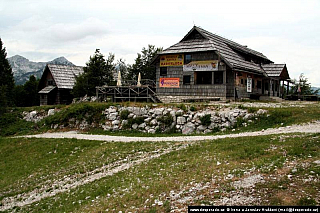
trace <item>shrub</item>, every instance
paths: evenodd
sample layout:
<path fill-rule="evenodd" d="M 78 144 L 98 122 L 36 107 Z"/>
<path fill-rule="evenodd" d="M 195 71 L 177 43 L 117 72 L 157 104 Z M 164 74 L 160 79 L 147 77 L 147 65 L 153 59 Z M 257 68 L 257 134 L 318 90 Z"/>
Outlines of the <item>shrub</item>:
<path fill-rule="evenodd" d="M 136 123 L 136 124 L 140 125 L 140 124 L 144 123 L 144 117 L 139 117 L 141 116 L 137 117 L 139 116 L 136 117 L 132 119 L 132 124 Z"/>
<path fill-rule="evenodd" d="M 201 117 L 200 118 L 201 124 L 204 126 L 209 126 L 211 123 L 211 115 L 209 114 L 207 114 Z"/>
<path fill-rule="evenodd" d="M 120 118 L 121 120 L 125 120 L 128 119 L 128 115 L 131 113 L 127 110 L 122 110 L 120 113 Z"/>
<path fill-rule="evenodd" d="M 177 107 L 184 111 L 187 111 L 187 107 L 183 104 L 179 104 Z"/>
<path fill-rule="evenodd" d="M 165 114 L 167 115 L 163 115 L 157 118 L 157 121 L 160 122 L 166 126 L 170 126 L 173 122 L 173 118 L 171 114 Z"/>
<path fill-rule="evenodd" d="M 191 111 L 193 112 L 197 110 L 195 106 L 192 105 L 190 108 L 190 112 Z"/>

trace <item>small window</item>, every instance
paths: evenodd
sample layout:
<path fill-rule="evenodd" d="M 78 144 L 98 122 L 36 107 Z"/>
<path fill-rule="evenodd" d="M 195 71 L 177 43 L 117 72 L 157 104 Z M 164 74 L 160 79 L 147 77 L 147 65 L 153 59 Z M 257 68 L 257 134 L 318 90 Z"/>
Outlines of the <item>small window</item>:
<path fill-rule="evenodd" d="M 261 89 L 262 83 L 261 81 L 257 81 L 257 88 L 260 89 Z"/>
<path fill-rule="evenodd" d="M 160 67 L 160 76 L 167 76 L 167 67 Z"/>
<path fill-rule="evenodd" d="M 48 85 L 54 85 L 54 84 L 53 80 L 48 80 Z"/>
<path fill-rule="evenodd" d="M 191 62 L 192 60 L 192 56 L 190 54 L 186 54 L 185 57 L 185 64 L 187 64 Z"/>
<path fill-rule="evenodd" d="M 241 83 L 243 86 L 244 82 L 243 79 L 241 79 Z"/>
<path fill-rule="evenodd" d="M 223 72 L 221 71 L 216 71 L 218 72 L 214 72 L 214 84 L 223 84 Z"/>
<path fill-rule="evenodd" d="M 191 76 L 190 75 L 187 75 L 183 76 L 183 84 L 186 85 L 190 85 L 191 80 Z"/>
<path fill-rule="evenodd" d="M 256 87 L 255 86 L 255 81 L 256 80 L 252 79 L 252 88 Z"/>

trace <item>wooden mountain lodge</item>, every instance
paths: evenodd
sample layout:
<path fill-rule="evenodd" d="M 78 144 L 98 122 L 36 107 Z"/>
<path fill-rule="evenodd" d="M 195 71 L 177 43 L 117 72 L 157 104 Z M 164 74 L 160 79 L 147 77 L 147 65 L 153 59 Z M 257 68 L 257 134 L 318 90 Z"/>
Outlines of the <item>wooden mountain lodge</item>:
<path fill-rule="evenodd" d="M 47 64 L 45 68 L 39 83 L 40 105 L 47 105 L 66 104 L 70 104 L 73 99 L 71 92 L 75 83 L 75 77 L 83 73 L 83 67 L 73 66 L 61 65 Z"/>
<path fill-rule="evenodd" d="M 158 54 L 153 63 L 156 67 L 156 89 L 157 97 L 163 102 L 176 102 L 196 100 L 220 100 L 244 98 L 265 99 L 275 97 L 282 98 L 285 85 L 288 89 L 290 80 L 287 68 L 285 64 L 275 64 L 263 54 L 235 42 L 209 32 L 199 27 L 194 26 L 179 43 L 175 44 Z"/>

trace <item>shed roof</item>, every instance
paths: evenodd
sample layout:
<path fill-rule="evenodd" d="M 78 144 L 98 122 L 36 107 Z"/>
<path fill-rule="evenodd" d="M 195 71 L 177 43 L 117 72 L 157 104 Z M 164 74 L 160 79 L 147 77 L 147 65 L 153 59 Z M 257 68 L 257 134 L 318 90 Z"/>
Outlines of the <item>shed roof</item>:
<path fill-rule="evenodd" d="M 257 64 L 251 61 L 247 61 L 243 55 L 249 55 L 253 57 L 257 58 L 265 63 L 271 63 L 273 62 L 261 53 L 239 44 L 233 41 L 224 38 L 215 34 L 209 32 L 199 27 L 194 26 L 188 33 L 180 42 L 176 44 L 171 46 L 158 54 L 166 54 L 194 52 L 211 51 L 216 51 L 221 57 L 229 66 L 233 68 L 240 69 L 249 70 L 255 73 L 265 75 L 264 71 L 259 64 Z M 198 35 L 195 34 L 196 31 Z"/>
<path fill-rule="evenodd" d="M 57 87 L 55 86 L 48 86 L 39 91 L 40 94 L 48 94 L 49 93 Z"/>
<path fill-rule="evenodd" d="M 264 64 L 262 66 L 268 77 L 280 77 L 284 79 L 289 79 L 289 75 L 286 66 L 286 64 Z"/>
<path fill-rule="evenodd" d="M 49 69 L 53 77 L 57 87 L 60 89 L 73 89 L 73 87 L 75 83 L 76 80 L 75 77 L 78 76 L 84 72 L 83 69 L 83 67 L 77 66 L 59 65 L 51 64 L 47 64 L 46 68 L 44 69 Z"/>

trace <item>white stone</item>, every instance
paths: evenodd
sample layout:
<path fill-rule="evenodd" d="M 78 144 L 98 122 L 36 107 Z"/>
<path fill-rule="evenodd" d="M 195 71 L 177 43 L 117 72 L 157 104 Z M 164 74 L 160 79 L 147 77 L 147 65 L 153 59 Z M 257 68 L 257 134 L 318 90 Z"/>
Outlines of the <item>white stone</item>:
<path fill-rule="evenodd" d="M 113 121 L 114 119 L 115 121 L 118 115 L 118 112 L 113 112 L 115 113 L 110 113 L 108 117 L 109 119 L 109 120 Z"/>
<path fill-rule="evenodd" d="M 186 123 L 186 118 L 182 116 L 178 116 L 180 117 L 177 117 L 177 123 L 178 125 L 182 125 Z"/>
<path fill-rule="evenodd" d="M 121 122 L 118 120 L 114 120 L 113 122 L 112 120 L 112 125 L 117 125 Z"/>
<path fill-rule="evenodd" d="M 194 132 L 195 130 L 195 125 L 194 124 L 189 122 L 189 123 L 186 124 L 182 129 L 182 134 L 190 134 Z"/>
<path fill-rule="evenodd" d="M 138 123 L 137 125 L 136 123 L 132 125 L 132 129 L 136 130 L 138 127 Z"/>
<path fill-rule="evenodd" d="M 48 112 L 48 116 L 54 115 L 55 113 L 55 109 L 49 109 Z"/>

